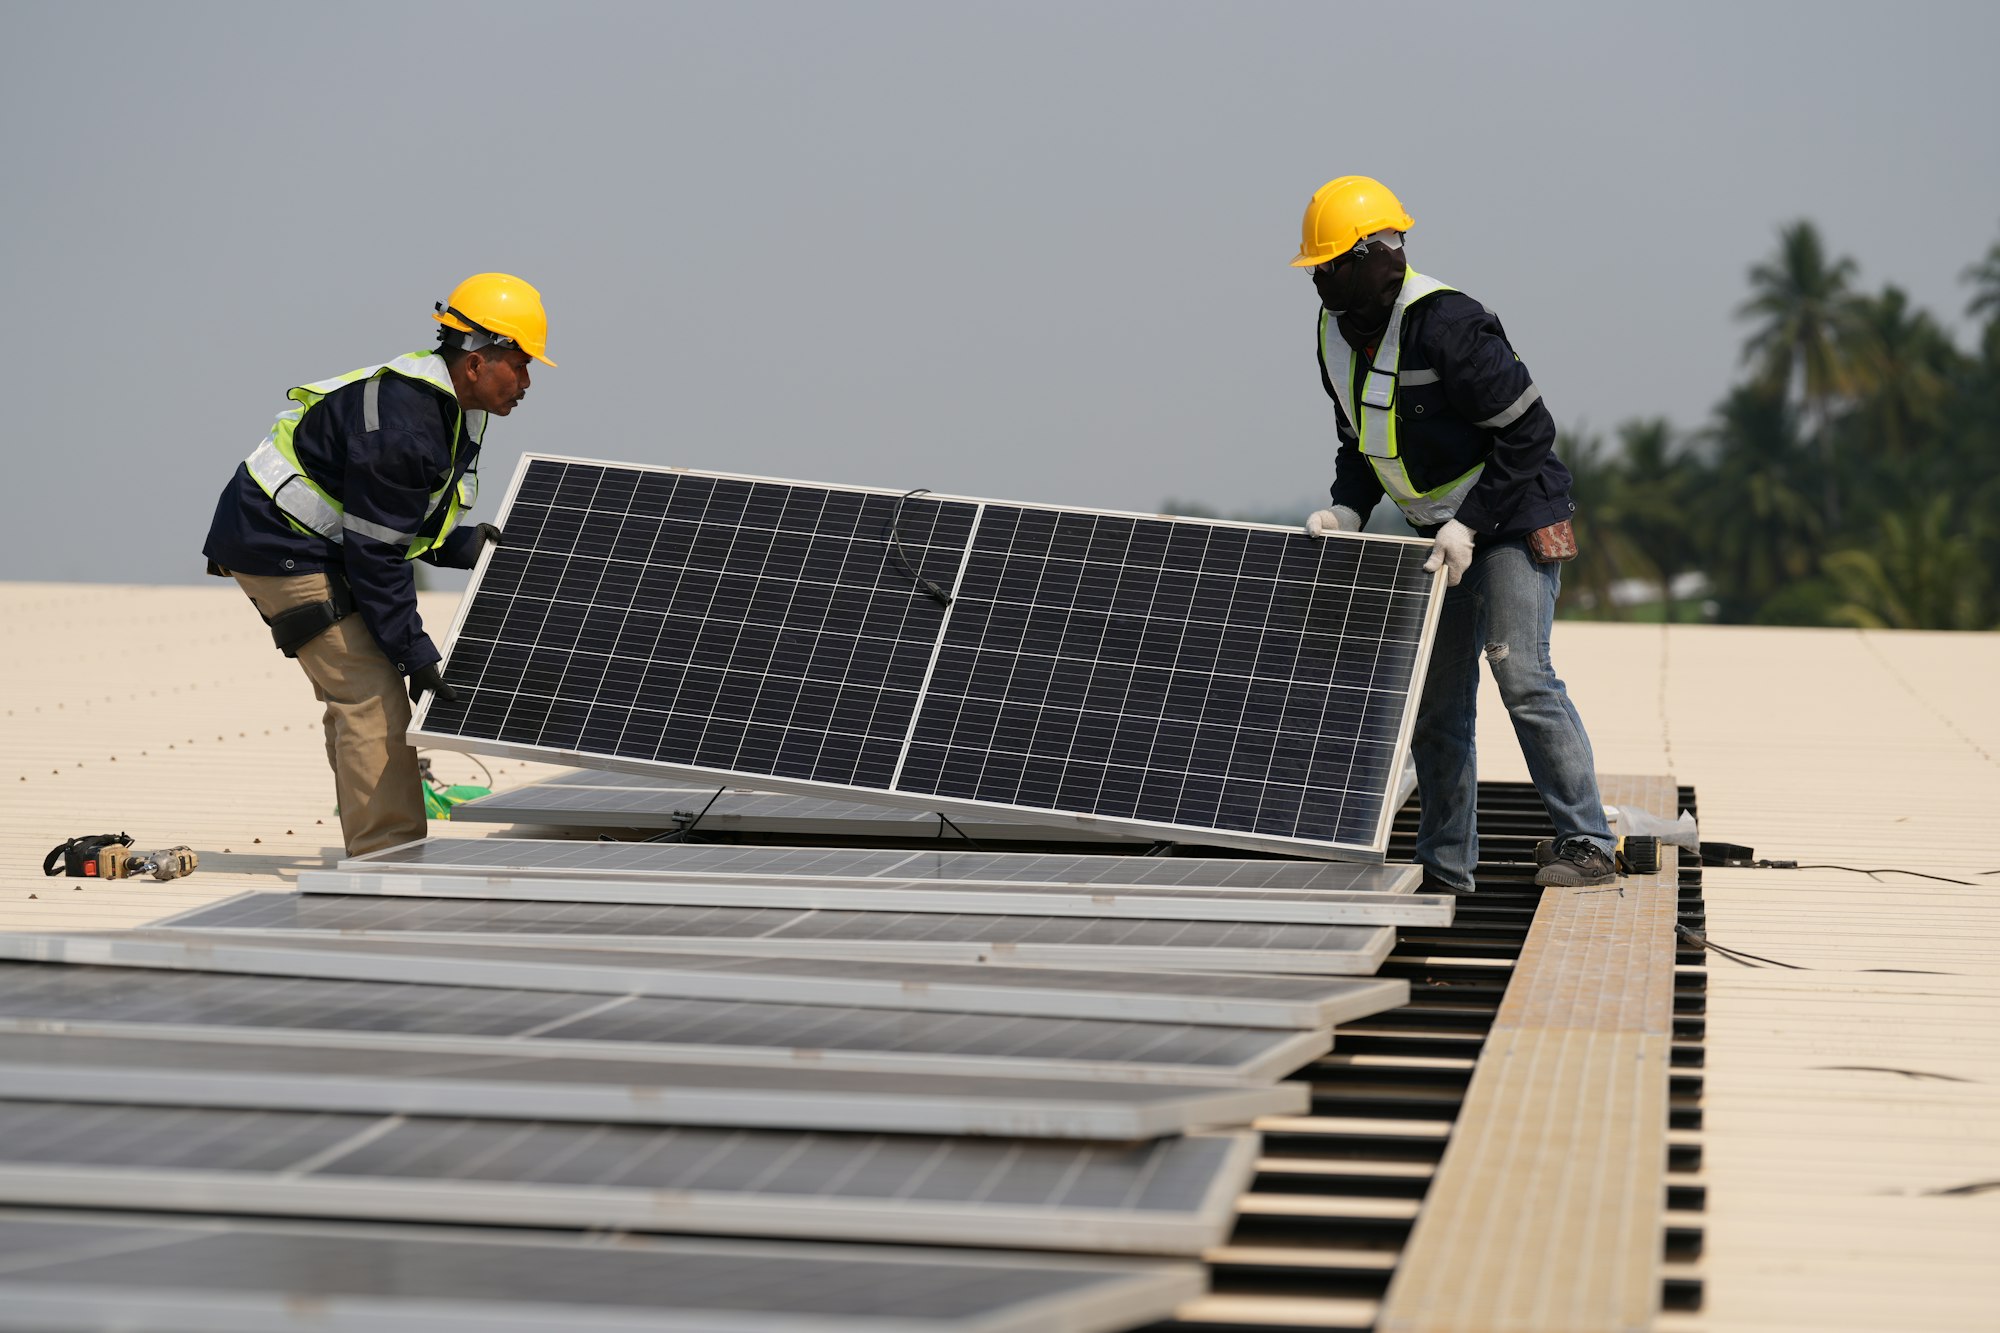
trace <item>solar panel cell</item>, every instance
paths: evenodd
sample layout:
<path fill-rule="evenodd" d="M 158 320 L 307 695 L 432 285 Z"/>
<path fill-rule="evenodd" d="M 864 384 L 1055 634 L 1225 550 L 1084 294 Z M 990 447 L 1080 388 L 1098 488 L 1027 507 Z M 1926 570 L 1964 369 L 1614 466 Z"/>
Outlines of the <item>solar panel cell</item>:
<path fill-rule="evenodd" d="M 447 679 L 463 686 L 460 700 L 435 702 L 425 724 L 470 738 L 862 787 L 889 786 L 944 610 L 905 578 L 884 579 L 893 497 L 840 490 L 544 460 L 526 464 L 508 512 L 509 544 L 494 553 L 454 643 Z M 975 511 L 974 505 L 914 499 L 903 505 L 896 527 L 904 557 L 927 579 L 952 582 Z"/>

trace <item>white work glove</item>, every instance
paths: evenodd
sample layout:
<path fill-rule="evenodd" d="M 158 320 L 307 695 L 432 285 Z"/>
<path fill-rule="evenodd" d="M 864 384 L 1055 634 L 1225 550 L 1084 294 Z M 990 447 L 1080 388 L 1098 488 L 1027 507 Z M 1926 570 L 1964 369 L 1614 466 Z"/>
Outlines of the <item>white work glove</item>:
<path fill-rule="evenodd" d="M 1318 538 L 1335 531 L 1360 531 L 1363 525 L 1361 517 L 1357 512 L 1347 506 L 1337 506 L 1318 511 L 1309 516 L 1304 526 L 1308 536 Z"/>
<path fill-rule="evenodd" d="M 1453 518 L 1447 521 L 1437 533 L 1433 552 L 1423 567 L 1426 572 L 1433 572 L 1442 567 L 1446 570 L 1448 586 L 1457 586 L 1470 563 L 1474 547 L 1474 534 L 1470 528 Z"/>

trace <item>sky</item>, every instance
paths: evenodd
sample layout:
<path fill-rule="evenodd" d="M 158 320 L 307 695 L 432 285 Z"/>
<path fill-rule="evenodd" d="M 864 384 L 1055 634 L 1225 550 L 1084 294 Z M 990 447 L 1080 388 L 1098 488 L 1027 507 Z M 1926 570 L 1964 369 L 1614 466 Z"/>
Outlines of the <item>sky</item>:
<path fill-rule="evenodd" d="M 1310 510 L 1330 480 L 1334 422 L 1314 369 L 1310 281 L 1288 266 L 1313 189 L 1343 173 L 1378 176 L 1412 212 L 1411 263 L 1495 308 L 1564 427 L 1603 430 L 1644 415 L 1696 429 L 1739 369 L 1745 275 L 1790 220 L 1810 217 L 1871 288 L 1893 281 L 1969 341 L 1958 274 L 2000 236 L 2000 5 L 1927 0 L 1892 10 L 1856 3 L 1146 3 L 146 4 L 0 2 L 0 352 L 10 386 L 0 424 L 0 579 L 197 582 L 214 499 L 282 406 L 284 390 L 431 344 L 430 308 L 468 273 L 512 271 L 542 289 L 555 368 L 487 436 L 485 518 L 523 451 L 1150 512 L 1171 499 L 1224 512 Z"/>

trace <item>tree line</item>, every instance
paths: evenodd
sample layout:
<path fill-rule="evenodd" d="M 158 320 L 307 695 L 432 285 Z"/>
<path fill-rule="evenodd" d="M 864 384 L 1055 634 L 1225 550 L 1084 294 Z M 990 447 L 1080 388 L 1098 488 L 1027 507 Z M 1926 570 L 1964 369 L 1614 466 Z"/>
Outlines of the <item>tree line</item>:
<path fill-rule="evenodd" d="M 1736 313 L 1746 326 L 1742 379 L 1730 389 L 1702 428 L 1683 432 L 1662 418 L 1626 422 L 1610 438 L 1572 430 L 1557 447 L 1576 477 L 1580 556 L 1565 572 L 1564 614 L 1596 618 L 1707 619 L 1737 623 L 1941 629 L 2000 629 L 2000 246 L 2000 240 L 1964 272 L 1969 314 L 1982 325 L 1977 348 L 1961 349 L 1941 323 L 1893 284 L 1865 292 L 1852 258 L 1831 256 L 1811 221 L 1782 227 L 1776 253 L 1749 269 L 1749 295 Z"/>

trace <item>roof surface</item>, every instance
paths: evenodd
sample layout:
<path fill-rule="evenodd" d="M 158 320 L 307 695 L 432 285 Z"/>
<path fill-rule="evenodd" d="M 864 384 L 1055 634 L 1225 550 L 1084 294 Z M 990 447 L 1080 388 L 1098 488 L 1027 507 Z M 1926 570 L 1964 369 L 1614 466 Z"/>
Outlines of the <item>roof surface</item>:
<path fill-rule="evenodd" d="M 1743 965 L 1710 955 L 1704 1122 L 1707 1221 L 1705 1310 L 1661 1323 L 1711 1329 L 1987 1329 L 2000 1299 L 2000 1188 L 1940 1193 L 2000 1180 L 2000 703 L 2000 635 L 1562 623 L 1554 657 L 1591 732 L 1600 771 L 1671 774 L 1697 790 L 1704 838 L 1753 845 L 1758 856 L 1818 865 L 1914 871 L 1963 883 L 1836 869 L 1706 871 L 1708 930 L 1714 943 L 1791 966 Z M 0 810 L 0 930 L 106 928 L 138 925 L 252 887 L 278 889 L 338 853 L 332 793 L 312 691 L 234 588 L 0 584 L 0 613 L 18 629 L 0 655 Z M 42 854 L 68 836 L 123 830 L 142 847 L 190 844 L 202 868 L 188 880 L 105 883 L 41 877 Z M 1489 682 L 1481 699 L 1482 778 L 1525 779 L 1518 749 Z M 499 760 L 493 785 L 513 787 L 560 770 Z M 440 751 L 437 766 L 446 781 L 484 781 L 472 759 Z M 448 623 L 450 594 L 425 600 L 431 624 Z M 436 824 L 439 836 L 485 836 L 490 826 Z"/>

